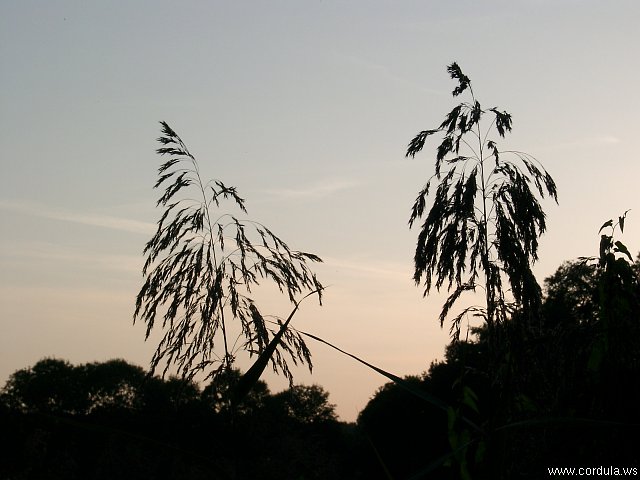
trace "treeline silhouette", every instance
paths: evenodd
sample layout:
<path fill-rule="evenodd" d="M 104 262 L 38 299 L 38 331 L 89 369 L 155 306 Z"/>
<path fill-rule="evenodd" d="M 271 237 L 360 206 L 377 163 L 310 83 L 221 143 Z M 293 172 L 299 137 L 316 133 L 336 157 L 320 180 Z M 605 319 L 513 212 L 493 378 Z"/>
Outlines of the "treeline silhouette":
<path fill-rule="evenodd" d="M 231 408 L 229 396 L 242 374 L 230 369 L 202 388 L 196 383 L 175 378 L 151 377 L 141 368 L 120 360 L 74 366 L 65 360 L 47 359 L 12 374 L 0 394 L 1 423 L 0 476 L 13 479 L 54 478 L 297 479 L 349 479 L 462 478 L 454 462 L 445 462 L 430 470 L 429 465 L 466 440 L 471 445 L 464 451 L 470 478 L 488 478 L 497 470 L 509 478 L 545 478 L 547 466 L 639 466 L 637 440 L 640 429 L 640 323 L 639 260 L 614 280 L 605 271 L 585 261 L 567 262 L 545 281 L 544 313 L 536 329 L 515 316 L 499 330 L 500 361 L 490 361 L 485 329 L 478 329 L 474 338 L 451 343 L 443 360 L 432 364 L 423 375 L 404 377 L 407 382 L 450 405 L 448 413 L 391 382 L 377 391 L 353 425 L 339 421 L 325 391 L 319 386 L 295 386 L 274 395 L 261 380 L 238 408 Z M 490 434 L 473 444 L 470 433 L 456 423 L 462 416 Z"/>
<path fill-rule="evenodd" d="M 328 402 L 328 393 L 318 386 L 297 385 L 273 395 L 264 382 L 259 382 L 241 406 L 233 412 L 229 409 L 228 394 L 240 377 L 240 371 L 233 370 L 223 373 L 202 389 L 195 383 L 174 378 L 149 377 L 143 369 L 121 359 L 75 366 L 64 360 L 48 358 L 12 374 L 2 391 L 1 402 L 2 413 L 0 461 L 0 475 L 4 478 L 150 478 L 196 479 L 201 478 L 351 478 L 355 463 L 345 452 L 352 451 L 353 428 L 337 420 L 333 405 Z"/>

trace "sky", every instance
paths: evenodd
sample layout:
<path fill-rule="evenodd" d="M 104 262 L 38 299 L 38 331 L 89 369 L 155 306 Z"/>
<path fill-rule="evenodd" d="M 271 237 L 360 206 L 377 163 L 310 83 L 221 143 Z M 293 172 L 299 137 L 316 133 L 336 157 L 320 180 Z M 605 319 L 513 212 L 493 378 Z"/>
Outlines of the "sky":
<path fill-rule="evenodd" d="M 403 158 L 408 143 L 418 131 L 436 127 L 455 104 L 446 66 L 456 60 L 470 79 L 481 104 L 506 110 L 513 115 L 513 131 L 498 146 L 530 153 L 542 162 L 558 184 L 559 204 L 543 202 L 549 220 L 534 270 L 540 282 L 566 260 L 597 254 L 599 225 L 631 208 L 622 240 L 633 253 L 640 249 L 639 161 L 637 152 L 640 70 L 638 59 L 640 4 L 636 1 L 555 0 L 487 1 L 223 1 L 0 2 L 0 385 L 15 371 L 50 356 L 80 363 L 119 358 L 147 367 L 160 332 L 144 342 L 144 326 L 132 322 L 135 297 L 142 284 L 143 250 L 162 212 L 154 207 L 159 193 L 152 189 L 160 159 L 154 153 L 162 119 L 169 123 L 197 158 L 203 175 L 235 186 L 247 202 L 249 217 L 264 223 L 295 249 L 317 253 L 325 261 L 315 269 L 327 289 L 322 307 L 307 299 L 293 324 L 398 375 L 420 374 L 443 355 L 450 333 L 436 321 L 444 295 L 423 296 L 412 280 L 412 261 L 417 232 L 406 225 L 414 198 L 433 172 L 435 141 L 414 159 Z M 385 378 L 321 344 L 309 342 L 315 366 L 311 375 L 303 368 L 294 369 L 296 383 L 323 385 L 342 420 L 353 421 Z M 268 288 L 261 294 L 268 312 L 286 317 L 291 307 Z M 286 380 L 268 373 L 266 379 L 273 392 L 286 388 Z"/>

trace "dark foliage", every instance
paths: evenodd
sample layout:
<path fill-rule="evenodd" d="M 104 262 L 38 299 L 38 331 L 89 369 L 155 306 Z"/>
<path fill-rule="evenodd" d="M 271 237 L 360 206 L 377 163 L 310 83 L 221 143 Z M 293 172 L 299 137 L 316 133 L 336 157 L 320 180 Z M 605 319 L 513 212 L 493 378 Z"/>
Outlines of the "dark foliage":
<path fill-rule="evenodd" d="M 625 226 L 623 217 L 604 224 L 599 256 L 565 263 L 545 281 L 545 295 L 542 306 L 543 318 L 538 329 L 527 328 L 529 320 L 519 311 L 512 311 L 508 321 L 495 325 L 492 335 L 505 340 L 491 346 L 488 323 L 476 330 L 472 341 L 454 341 L 448 346 L 445 362 L 435 363 L 423 377 L 407 377 L 403 380 L 452 406 L 446 412 L 394 381 L 381 388 L 360 415 L 358 423 L 371 445 L 367 474 L 372 478 L 480 478 L 535 479 L 548 477 L 547 467 L 560 465 L 577 466 L 623 466 L 640 468 L 640 455 L 635 445 L 640 434 L 640 382 L 640 255 L 634 263 L 625 245 L 616 238 L 616 230 Z M 471 418 L 482 430 L 473 430 L 459 421 L 461 414 Z"/>
<path fill-rule="evenodd" d="M 202 399 L 207 407 L 212 409 L 218 413 L 228 413 L 232 407 L 231 402 L 235 391 L 242 377 L 242 372 L 237 369 L 232 369 L 221 372 L 205 386 L 202 392 Z M 236 406 L 236 411 L 242 414 L 246 414 L 259 411 L 265 404 L 266 400 L 271 394 L 267 385 L 264 381 L 258 380 L 252 388 L 244 398 L 242 403 Z"/>
<path fill-rule="evenodd" d="M 453 464 L 456 456 L 452 454 L 452 443 L 461 440 L 461 434 L 470 435 L 469 429 L 460 424 L 455 427 L 450 423 L 463 414 L 478 425 L 485 425 L 491 416 L 496 404 L 495 394 L 484 368 L 487 352 L 485 342 L 452 342 L 447 348 L 445 361 L 432 363 L 428 371 L 420 376 L 410 376 L 403 378 L 415 387 L 439 399 L 447 405 L 457 405 L 460 398 L 466 398 L 457 410 L 450 406 L 446 411 L 426 402 L 396 383 L 388 383 L 379 389 L 358 417 L 358 424 L 370 445 L 373 454 L 368 463 L 370 478 L 416 478 L 433 479 L 460 478 L 458 466 Z M 476 442 L 469 450 L 471 456 L 479 458 L 484 454 Z M 465 442 L 472 441 L 470 436 Z M 480 433 L 473 431 L 476 436 Z"/>
<path fill-rule="evenodd" d="M 306 386 L 304 385 L 296 385 L 288 389 L 273 396 L 271 400 L 273 409 L 280 412 L 283 417 L 292 419 L 299 424 L 318 424 L 330 422 L 337 420 L 335 412 L 335 406 L 328 401 L 329 393 L 325 391 L 321 386 L 317 385 Z"/>
<path fill-rule="evenodd" d="M 366 436 L 371 449 L 368 474 L 371 479 L 387 479 L 387 472 L 394 478 L 408 478 L 434 460 L 450 451 L 447 435 L 447 416 L 445 412 L 427 403 L 394 383 L 388 383 L 377 391 L 358 417 L 358 425 Z M 405 377 L 404 380 L 429 393 L 452 395 L 450 384 L 444 392 L 433 389 L 428 378 Z M 443 475 L 445 469 L 440 468 L 434 473 L 439 476 Z"/>
<path fill-rule="evenodd" d="M 120 360 L 75 366 L 61 360 L 45 359 L 30 368 L 15 372 L 0 393 L 0 478 L 41 479 L 111 479 L 283 479 L 360 479 L 362 442 L 354 426 L 338 422 L 326 392 L 319 386 L 296 386 L 272 396 L 265 383 L 259 382 L 241 408 L 230 414 L 228 408 L 233 388 L 242 374 L 236 370 L 225 372 L 201 391 L 197 384 L 174 378 L 147 377 L 142 369 Z M 83 407 L 65 395 L 65 386 L 71 386 Z"/>

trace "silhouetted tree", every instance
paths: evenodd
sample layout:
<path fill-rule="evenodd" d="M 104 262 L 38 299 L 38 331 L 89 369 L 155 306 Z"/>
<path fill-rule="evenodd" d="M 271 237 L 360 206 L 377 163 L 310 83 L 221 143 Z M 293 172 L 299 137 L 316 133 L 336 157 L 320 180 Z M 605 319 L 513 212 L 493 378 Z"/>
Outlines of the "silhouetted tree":
<path fill-rule="evenodd" d="M 357 454 L 352 447 L 351 439 L 345 438 L 352 433 L 337 421 L 334 404 L 329 403 L 329 394 L 320 385 L 296 385 L 265 399 L 265 407 L 252 427 L 255 436 L 262 439 L 260 456 L 265 465 L 264 469 L 253 469 L 253 475 L 247 472 L 249 478 L 306 478 L 313 479 L 336 478 L 356 478 L 352 466 Z"/>
<path fill-rule="evenodd" d="M 143 390 L 144 398 L 144 404 L 146 409 L 162 411 L 175 411 L 201 404 L 201 393 L 199 385 L 193 381 L 174 376 L 164 379 L 157 377 L 146 377 Z"/>
<path fill-rule="evenodd" d="M 569 261 L 563 263 L 553 274 L 545 279 L 544 317 L 550 321 L 559 322 L 563 325 L 587 325 L 593 323 L 597 317 L 598 301 L 597 270 L 595 265 L 582 261 Z"/>
<path fill-rule="evenodd" d="M 64 360 L 47 358 L 37 362 L 33 367 L 18 370 L 12 374 L 1 392 L 2 403 L 13 411 L 78 415 L 101 414 L 127 411 L 132 412 L 150 408 L 168 411 L 200 400 L 200 391 L 197 384 L 173 377 L 166 380 L 150 376 L 140 367 L 119 359 L 74 366 Z"/>
<path fill-rule="evenodd" d="M 372 478 L 401 478 L 408 478 L 439 457 L 450 451 L 447 435 L 447 417 L 446 413 L 421 399 L 394 383 L 388 383 L 379 388 L 358 416 L 358 426 L 366 437 L 372 453 L 369 457 L 367 474 Z M 408 376 L 403 379 L 417 388 L 433 394 L 451 394 L 451 383 L 444 392 L 435 392 L 429 389 L 424 377 Z M 444 470 L 438 469 L 435 475 L 441 478 Z M 449 379 L 452 384 L 455 376 Z"/>
<path fill-rule="evenodd" d="M 140 410 L 144 405 L 144 397 L 142 393 L 147 375 L 142 368 L 119 359 L 102 362 L 95 362 L 75 367 L 83 378 L 83 395 L 87 395 L 88 403 L 87 413 L 99 411 L 126 410 Z"/>
<path fill-rule="evenodd" d="M 88 400 L 84 386 L 82 376 L 75 367 L 65 360 L 50 358 L 46 358 L 39 361 L 32 367 L 15 371 L 9 378 L 2 391 L 2 400 L 10 409 L 25 412 L 54 413 L 84 413 L 88 407 Z"/>
<path fill-rule="evenodd" d="M 43 359 L 32 367 L 15 371 L 0 393 L 0 478 L 47 478 L 53 479 L 84 478 L 190 478 L 217 478 L 218 468 L 202 454 L 205 431 L 210 432 L 212 412 L 200 408 L 200 391 L 197 385 L 173 378 L 167 380 L 146 376 L 144 370 L 120 359 L 75 366 L 63 360 Z"/>
<path fill-rule="evenodd" d="M 311 424 L 331 422 L 336 420 L 335 405 L 329 402 L 329 393 L 324 390 L 321 386 L 317 385 L 306 386 L 304 385 L 295 385 L 275 395 L 274 394 L 272 401 L 276 409 L 282 412 L 289 418 L 300 424 Z"/>

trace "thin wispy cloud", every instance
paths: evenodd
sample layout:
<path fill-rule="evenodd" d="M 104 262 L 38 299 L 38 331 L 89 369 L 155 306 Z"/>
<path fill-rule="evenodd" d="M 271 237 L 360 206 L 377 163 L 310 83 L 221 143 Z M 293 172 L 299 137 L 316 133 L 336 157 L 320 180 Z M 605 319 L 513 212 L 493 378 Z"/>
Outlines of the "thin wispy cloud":
<path fill-rule="evenodd" d="M 355 260 L 323 256 L 323 262 L 327 267 L 348 272 L 358 275 L 364 275 L 370 277 L 393 279 L 403 281 L 410 281 L 412 274 L 410 267 L 404 265 L 387 262 Z"/>
<path fill-rule="evenodd" d="M 21 214 L 62 221 L 123 231 L 127 232 L 147 235 L 151 234 L 155 231 L 156 227 L 153 223 L 139 221 L 126 218 L 94 213 L 75 212 L 58 208 L 54 208 L 40 204 L 15 201 L 0 200 L 0 210 L 3 210 Z"/>
<path fill-rule="evenodd" d="M 338 192 L 351 189 L 360 186 L 360 183 L 352 180 L 328 180 L 316 183 L 300 188 L 282 188 L 265 190 L 270 195 L 283 199 L 314 199 L 327 197 Z"/>
<path fill-rule="evenodd" d="M 419 84 L 404 76 L 402 76 L 394 72 L 388 67 L 361 57 L 346 54 L 339 52 L 334 52 L 334 56 L 357 68 L 368 71 L 368 77 L 374 76 L 385 80 L 400 84 L 404 87 L 409 87 L 418 91 L 425 93 L 437 95 L 448 95 L 447 91 L 429 88 Z"/>
<path fill-rule="evenodd" d="M 140 273 L 144 259 L 139 255 L 120 255 L 81 251 L 68 249 L 57 245 L 44 243 L 34 243 L 27 245 L 15 245 L 3 246 L 3 253 L 13 261 L 22 261 L 35 262 L 39 264 L 43 262 L 51 262 L 63 264 L 67 267 L 72 266 L 85 266 L 97 270 L 119 271 L 130 273 Z"/>
<path fill-rule="evenodd" d="M 606 134 L 597 136 L 581 138 L 572 140 L 569 141 L 547 146 L 542 146 L 539 150 L 559 150 L 585 148 L 604 148 L 622 143 L 621 139 L 613 135 Z"/>

